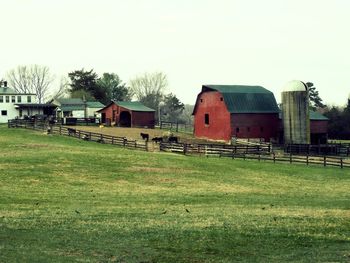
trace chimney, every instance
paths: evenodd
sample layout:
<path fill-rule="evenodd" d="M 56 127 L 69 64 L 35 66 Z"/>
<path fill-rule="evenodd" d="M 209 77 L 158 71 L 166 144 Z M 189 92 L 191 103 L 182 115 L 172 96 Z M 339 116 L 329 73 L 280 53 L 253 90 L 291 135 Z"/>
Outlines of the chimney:
<path fill-rule="evenodd" d="M 7 81 L 3 81 L 4 88 L 7 88 Z"/>

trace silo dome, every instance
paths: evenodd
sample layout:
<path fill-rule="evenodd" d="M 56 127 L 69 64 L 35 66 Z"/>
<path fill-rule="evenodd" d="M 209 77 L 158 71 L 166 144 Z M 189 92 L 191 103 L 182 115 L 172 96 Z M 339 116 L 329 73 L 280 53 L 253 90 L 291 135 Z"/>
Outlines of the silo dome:
<path fill-rule="evenodd" d="M 282 92 L 287 92 L 302 91 L 306 91 L 307 89 L 307 88 L 306 84 L 301 81 L 297 80 L 292 80 L 285 84 L 285 85 L 282 90 Z"/>

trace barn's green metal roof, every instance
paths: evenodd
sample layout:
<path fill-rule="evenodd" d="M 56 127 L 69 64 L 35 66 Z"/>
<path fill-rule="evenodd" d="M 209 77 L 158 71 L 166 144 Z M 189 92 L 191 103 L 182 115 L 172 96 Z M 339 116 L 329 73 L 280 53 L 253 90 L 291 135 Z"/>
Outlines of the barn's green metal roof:
<path fill-rule="evenodd" d="M 117 105 L 133 111 L 150 112 L 154 112 L 155 110 L 148 107 L 147 107 L 140 102 L 138 101 L 112 101 Z"/>
<path fill-rule="evenodd" d="M 312 110 L 309 110 L 309 119 L 312 120 L 328 121 L 329 119 L 320 113 Z M 282 112 L 279 112 L 279 119 L 282 119 Z"/>
<path fill-rule="evenodd" d="M 260 86 L 231 85 L 202 85 L 202 93 L 207 92 L 213 91 L 217 91 L 221 93 L 227 108 L 230 113 L 278 113 L 279 111 L 278 105 L 272 92 Z"/>
<path fill-rule="evenodd" d="M 320 113 L 315 111 L 310 110 L 309 112 L 310 120 L 329 120 L 329 119 Z"/>

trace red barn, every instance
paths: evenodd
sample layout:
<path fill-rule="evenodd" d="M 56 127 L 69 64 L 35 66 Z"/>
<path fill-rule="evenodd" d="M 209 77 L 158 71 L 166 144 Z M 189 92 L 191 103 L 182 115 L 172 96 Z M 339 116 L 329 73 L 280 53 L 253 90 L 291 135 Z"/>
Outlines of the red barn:
<path fill-rule="evenodd" d="M 322 144 L 327 143 L 328 135 L 328 118 L 321 114 L 321 113 L 313 111 L 310 111 L 310 134 L 311 144 Z"/>
<path fill-rule="evenodd" d="M 229 141 L 232 137 L 241 138 L 262 138 L 266 141 L 270 141 L 271 138 L 277 138 L 278 134 L 279 115 L 278 117 L 279 110 L 273 93 L 260 86 L 224 85 L 203 85 L 201 93 L 198 95 L 193 113 L 194 117 L 194 134 L 196 137 L 217 140 Z"/>
<path fill-rule="evenodd" d="M 102 109 L 98 111 L 101 115 L 101 122 L 108 125 L 114 125 L 122 127 L 141 127 L 154 128 L 155 122 L 155 110 L 154 110 L 143 105 L 142 103 L 138 102 L 113 101 Z"/>

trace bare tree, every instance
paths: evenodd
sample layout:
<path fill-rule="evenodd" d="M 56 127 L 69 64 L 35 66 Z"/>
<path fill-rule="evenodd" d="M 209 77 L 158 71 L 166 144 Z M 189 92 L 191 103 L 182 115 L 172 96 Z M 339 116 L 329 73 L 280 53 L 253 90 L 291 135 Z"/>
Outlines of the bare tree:
<path fill-rule="evenodd" d="M 130 80 L 130 87 L 136 98 L 147 106 L 156 110 L 159 106 L 160 103 L 163 99 L 165 90 L 168 84 L 167 76 L 161 72 L 156 72 L 154 73 L 145 73 L 142 75 Z"/>
<path fill-rule="evenodd" d="M 13 87 L 17 92 L 22 93 L 35 93 L 37 96 L 39 104 L 45 100 L 50 88 L 50 85 L 54 79 L 50 72 L 48 67 L 44 66 L 36 65 L 31 65 L 29 66 L 18 66 L 17 68 L 10 70 L 7 74 L 7 78 L 11 87 Z"/>
<path fill-rule="evenodd" d="M 69 79 L 67 77 L 63 76 L 60 79 L 60 81 L 58 89 L 56 91 L 55 90 L 51 96 L 53 99 L 60 98 L 68 96 L 70 87 Z"/>

